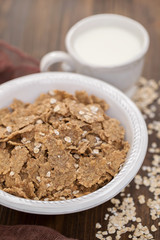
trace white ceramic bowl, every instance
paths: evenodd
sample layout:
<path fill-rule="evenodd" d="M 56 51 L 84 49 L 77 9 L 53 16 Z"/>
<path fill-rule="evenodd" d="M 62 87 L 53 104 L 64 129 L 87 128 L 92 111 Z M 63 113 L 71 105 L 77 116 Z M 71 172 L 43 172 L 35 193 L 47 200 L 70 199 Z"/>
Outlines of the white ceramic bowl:
<path fill-rule="evenodd" d="M 72 93 L 76 90 L 85 89 L 89 94 L 93 94 L 106 100 L 109 104 L 110 108 L 107 114 L 112 117 L 118 118 L 124 127 L 126 132 L 126 139 L 130 142 L 131 148 L 129 152 L 125 163 L 123 167 L 116 177 L 106 185 L 93 193 L 87 195 L 76 199 L 60 201 L 42 201 L 30 200 L 14 196 L 0 190 L 0 204 L 1 204 L 10 208 L 25 212 L 40 214 L 63 214 L 76 212 L 92 208 L 107 201 L 112 198 L 122 190 L 134 177 L 142 164 L 146 153 L 148 138 L 146 126 L 141 114 L 133 102 L 129 99 L 121 92 L 115 88 L 99 80 L 77 74 L 69 73 L 60 73 L 57 72 L 53 73 L 42 73 L 30 75 L 16 79 L 1 85 L 0 88 L 0 108 L 8 106 L 15 97 L 27 102 L 32 102 L 41 93 L 46 92 L 51 89 L 62 89 Z"/>
<path fill-rule="evenodd" d="M 65 41 L 66 48 L 68 53 L 60 51 L 51 52 L 45 55 L 42 59 L 40 65 L 41 71 L 45 72 L 53 64 L 57 62 L 62 62 L 67 64 L 62 66 L 69 66 L 68 68 L 63 67 L 63 70 L 67 70 L 74 71 L 78 73 L 86 75 L 100 79 L 116 87 L 124 92 L 130 92 L 132 88 L 141 75 L 144 63 L 144 57 L 148 50 L 149 44 L 149 37 L 148 33 L 144 27 L 138 22 L 130 18 L 123 16 L 115 14 L 97 14 L 83 19 L 78 22 L 70 28 L 66 36 Z M 142 46 L 137 55 L 122 63 L 109 66 L 105 65 L 101 65 L 91 64 L 81 59 L 74 48 L 74 43 L 75 39 L 86 31 L 93 29 L 100 26 L 103 27 L 117 27 L 125 30 L 132 33 L 140 41 Z"/>

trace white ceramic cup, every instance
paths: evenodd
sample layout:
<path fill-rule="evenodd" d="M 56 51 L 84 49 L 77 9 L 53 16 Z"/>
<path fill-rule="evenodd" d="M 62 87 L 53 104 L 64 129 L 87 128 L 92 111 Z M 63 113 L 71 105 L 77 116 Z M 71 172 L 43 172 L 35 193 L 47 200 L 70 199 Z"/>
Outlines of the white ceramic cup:
<path fill-rule="evenodd" d="M 129 91 L 134 85 L 141 75 L 144 63 L 144 57 L 148 49 L 149 45 L 149 36 L 147 32 L 143 26 L 139 23 L 127 17 L 119 15 L 113 14 L 101 14 L 99 15 L 94 15 L 83 19 L 74 25 L 68 32 L 65 41 L 66 48 L 68 53 L 60 51 L 51 52 L 45 55 L 42 59 L 40 64 L 40 68 L 42 72 L 48 71 L 49 67 L 53 64 L 59 62 L 63 62 L 63 71 L 72 71 L 97 78 L 107 82 L 125 92 Z M 112 26 L 119 27 L 126 30 L 130 31 L 142 42 L 142 46 L 138 54 L 134 57 L 122 64 L 117 65 L 113 66 L 102 66 L 90 64 L 82 60 L 78 55 L 73 47 L 76 37 L 83 33 L 83 32 L 98 26 Z"/>

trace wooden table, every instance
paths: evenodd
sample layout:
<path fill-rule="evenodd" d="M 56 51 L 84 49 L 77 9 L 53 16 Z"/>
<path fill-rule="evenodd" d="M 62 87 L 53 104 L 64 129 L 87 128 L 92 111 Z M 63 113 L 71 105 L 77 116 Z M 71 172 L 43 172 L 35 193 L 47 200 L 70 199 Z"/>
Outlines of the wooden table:
<path fill-rule="evenodd" d="M 9 43 L 14 45 L 36 58 L 39 59 L 47 52 L 57 50 L 65 50 L 64 42 L 65 36 L 69 28 L 78 21 L 83 18 L 93 14 L 104 13 L 112 13 L 121 14 L 132 18 L 143 24 L 147 29 L 150 35 L 151 41 L 150 48 L 146 58 L 145 66 L 143 75 L 148 78 L 160 79 L 160 0 L 149 0 L 77 0 L 11 0 L 0 0 L 0 38 L 5 40 Z M 80 240 L 94 240 L 96 231 L 95 226 L 96 222 L 100 222 L 104 227 L 105 225 L 104 216 L 107 211 L 106 209 L 112 206 L 111 201 L 87 211 L 68 215 L 54 216 L 33 215 L 12 210 L 2 206 L 0 208 L 0 224 L 10 225 L 15 224 L 29 224 L 42 225 L 54 228 L 66 236 L 77 238 Z M 153 223 L 149 214 L 149 211 L 146 205 L 139 205 L 137 198 L 138 194 L 135 188 L 134 182 L 132 180 L 131 187 L 126 190 L 134 197 L 138 214 L 142 219 L 142 223 L 150 228 Z M 156 240 L 160 240 L 160 231 L 156 231 L 153 235 Z M 150 164 L 151 158 L 151 154 L 147 154 L 145 161 L 146 164 Z M 143 194 L 148 198 L 150 197 L 151 193 L 143 188 Z M 128 239 L 127 234 L 123 234 L 121 239 Z M 149 139 L 153 140 L 154 136 Z"/>

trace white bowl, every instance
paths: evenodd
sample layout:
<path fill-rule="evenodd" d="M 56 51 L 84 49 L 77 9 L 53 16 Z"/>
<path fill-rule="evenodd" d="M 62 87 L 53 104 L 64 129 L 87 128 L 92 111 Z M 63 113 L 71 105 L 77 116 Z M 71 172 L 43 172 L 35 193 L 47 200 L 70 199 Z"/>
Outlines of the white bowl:
<path fill-rule="evenodd" d="M 120 91 L 113 87 L 99 80 L 77 74 L 69 73 L 62 73 L 56 72 L 54 73 L 42 73 L 30 75 L 16 79 L 1 85 L 0 88 L 0 108 L 8 106 L 15 97 L 27 102 L 32 102 L 40 93 L 44 93 L 51 89 L 62 89 L 72 93 L 76 90 L 86 90 L 89 94 L 93 94 L 106 100 L 109 104 L 110 108 L 107 114 L 118 119 L 124 127 L 126 132 L 126 139 L 130 144 L 131 148 L 129 152 L 125 163 L 123 167 L 116 177 L 106 185 L 93 193 L 75 199 L 60 201 L 44 201 L 30 200 L 14 196 L 5 192 L 0 189 L 0 204 L 10 208 L 25 212 L 40 214 L 46 214 L 50 215 L 55 214 L 64 214 L 76 212 L 92 208 L 105 202 L 117 195 L 125 186 L 127 186 L 136 174 L 141 166 L 145 156 L 147 147 L 148 138 L 146 125 L 141 114 L 133 102 Z"/>

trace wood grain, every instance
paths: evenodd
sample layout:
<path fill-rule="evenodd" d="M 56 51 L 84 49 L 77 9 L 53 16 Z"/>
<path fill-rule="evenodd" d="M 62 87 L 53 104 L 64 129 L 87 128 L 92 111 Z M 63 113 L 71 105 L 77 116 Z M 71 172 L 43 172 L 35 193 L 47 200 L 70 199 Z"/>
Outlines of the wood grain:
<path fill-rule="evenodd" d="M 0 38 L 18 47 L 32 56 L 39 59 L 47 52 L 57 50 L 65 50 L 64 39 L 69 28 L 78 21 L 83 18 L 93 14 L 104 13 L 112 13 L 121 14 L 133 18 L 143 24 L 148 30 L 151 40 L 150 48 L 147 55 L 143 75 L 148 78 L 160 79 L 160 66 L 159 68 L 160 57 L 160 1 L 156 0 L 152 1 L 148 0 L 97 0 L 34 0 L 36 1 L 30 0 L 0 0 Z M 76 238 L 80 240 L 95 240 L 95 222 L 101 222 L 104 228 L 106 224 L 104 220 L 104 216 L 108 207 L 112 206 L 111 201 L 90 210 L 75 214 L 56 216 L 48 216 L 29 214 L 15 211 L 2 206 L 0 208 L 0 224 L 31 224 L 42 225 L 57 229 L 58 231 L 67 236 Z M 135 185 L 132 181 L 130 188 L 127 188 L 128 193 L 131 193 L 136 203 L 137 215 L 141 217 L 143 224 L 148 226 L 149 228 L 153 222 L 150 217 L 148 207 L 145 205 L 141 206 L 138 204 L 137 197 L 139 193 L 135 189 Z M 151 195 L 151 193 L 142 187 L 141 193 L 145 195 L 148 199 Z M 149 165 L 152 157 L 148 152 L 144 162 Z M 160 231 L 153 233 L 154 239 L 159 240 L 160 238 Z M 127 234 L 123 234 L 121 239 L 123 240 L 128 239 Z M 154 134 L 150 139 L 150 143 L 156 140 Z M 158 111 L 155 118 L 159 119 Z"/>

